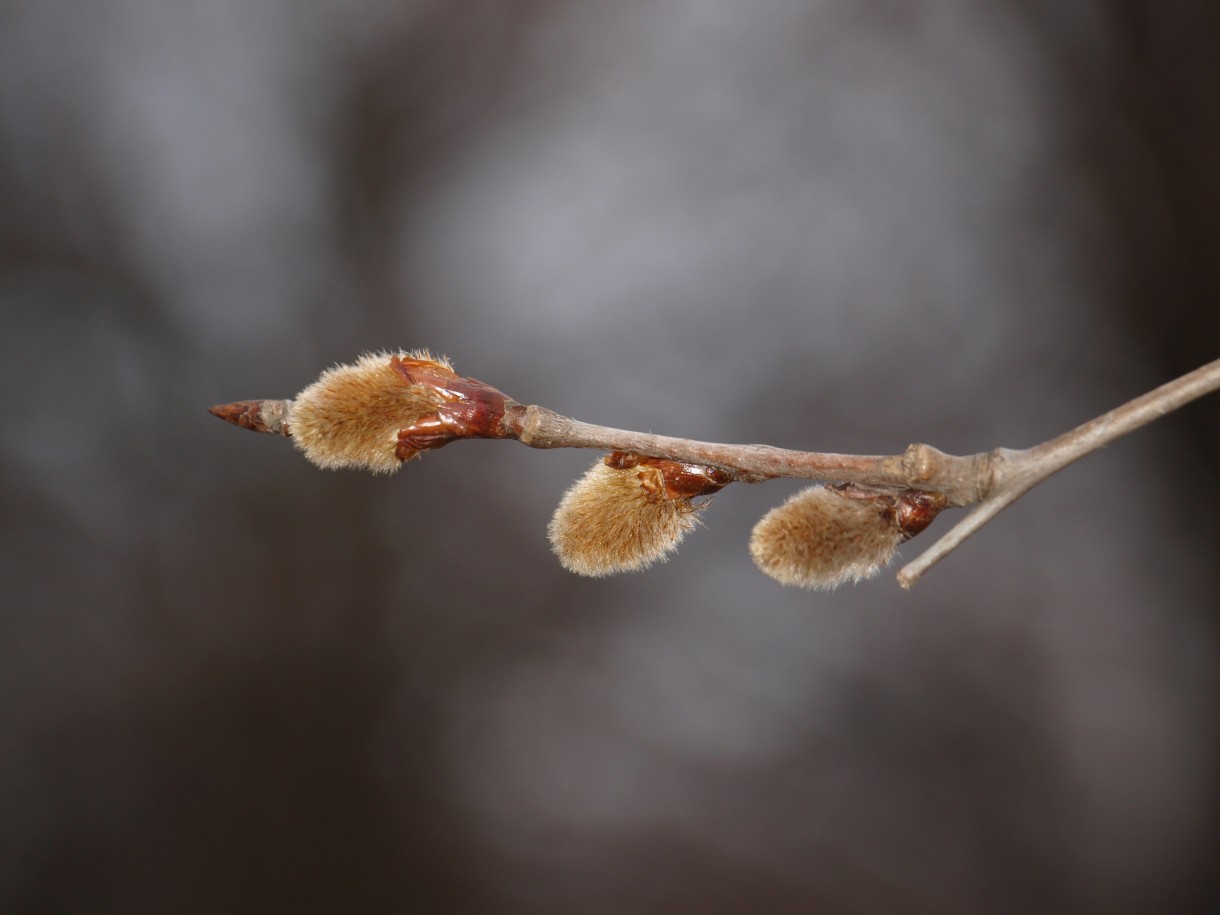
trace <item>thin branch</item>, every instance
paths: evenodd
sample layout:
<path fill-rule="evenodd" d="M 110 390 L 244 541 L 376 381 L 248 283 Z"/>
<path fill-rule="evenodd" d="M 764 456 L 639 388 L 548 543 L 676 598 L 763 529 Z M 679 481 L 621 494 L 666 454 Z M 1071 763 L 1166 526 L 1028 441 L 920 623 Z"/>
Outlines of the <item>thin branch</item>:
<path fill-rule="evenodd" d="M 535 448 L 583 448 L 636 453 L 675 461 L 724 468 L 740 482 L 760 482 L 777 477 L 855 483 L 882 488 L 917 488 L 944 493 L 952 506 L 976 504 L 981 497 L 979 482 L 985 478 L 990 455 L 953 456 L 923 444 L 910 445 L 903 455 L 883 456 L 849 455 L 788 450 L 767 445 L 711 443 L 611 428 L 577 421 L 542 407 L 516 405 L 508 409 L 503 422 L 507 435 Z"/>
<path fill-rule="evenodd" d="M 1220 363 L 1218 359 L 1195 370 L 1042 444 L 1023 450 L 999 449 L 992 453 L 992 486 L 982 503 L 918 557 L 900 570 L 897 577 L 901 586 L 908 589 L 929 569 L 1000 512 L 1038 484 L 1086 455 L 1192 401 L 1220 388 Z"/>
<path fill-rule="evenodd" d="M 1220 387 L 1220 359 L 1210 363 L 1045 443 L 1023 450 L 1000 449 L 966 456 L 952 456 L 925 444 L 910 445 L 902 455 L 874 456 L 805 452 L 760 445 L 717 444 L 598 426 L 571 419 L 539 406 L 518 404 L 485 383 L 457 376 L 446 362 L 433 361 L 425 353 L 390 357 L 387 372 L 377 383 L 410 385 L 413 415 L 397 427 L 397 449 L 373 463 L 354 453 L 310 457 L 323 466 L 365 466 L 377 470 L 391 469 L 427 450 L 433 450 L 459 438 L 514 438 L 533 448 L 585 448 L 633 454 L 719 469 L 728 480 L 758 482 L 781 477 L 863 485 L 883 490 L 914 489 L 942 494 L 950 506 L 976 508 L 897 575 L 900 584 L 907 589 L 935 564 L 1032 487 L 1090 452 Z M 275 400 L 243 401 L 210 408 L 213 414 L 231 423 L 260 432 L 292 436 L 292 424 L 308 414 L 298 401 Z M 350 385 L 342 370 L 333 370 L 301 394 L 308 397 L 322 383 Z M 377 357 L 366 357 L 366 365 L 350 371 L 371 371 L 381 363 Z M 364 433 L 382 435 L 356 415 Z M 364 381 L 353 387 L 354 395 L 365 396 Z M 398 394 L 390 387 L 391 405 Z"/>

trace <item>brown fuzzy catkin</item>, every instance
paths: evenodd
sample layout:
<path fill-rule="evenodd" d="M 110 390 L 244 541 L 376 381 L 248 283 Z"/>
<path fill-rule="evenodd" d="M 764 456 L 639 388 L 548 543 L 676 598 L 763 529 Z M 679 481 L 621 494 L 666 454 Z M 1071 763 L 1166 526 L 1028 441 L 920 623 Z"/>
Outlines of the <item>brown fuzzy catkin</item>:
<path fill-rule="evenodd" d="M 752 558 L 761 571 L 784 585 L 826 590 L 873 576 L 892 560 L 898 545 L 906 538 L 895 520 L 891 500 L 851 497 L 833 488 L 817 484 L 799 492 L 763 516 L 752 532 L 749 547 Z"/>
<path fill-rule="evenodd" d="M 688 499 L 666 497 L 661 471 L 655 466 L 610 467 L 601 459 L 587 473 L 573 484 L 563 497 L 548 527 L 548 535 L 554 551 L 567 570 L 584 576 L 600 577 L 621 572 L 638 571 L 668 558 L 686 534 L 698 526 L 697 507 Z"/>
<path fill-rule="evenodd" d="M 398 431 L 433 413 L 444 400 L 433 388 L 405 381 L 392 367 L 390 353 L 363 354 L 353 365 L 338 365 L 326 371 L 293 400 L 288 419 L 293 441 L 309 460 L 324 469 L 357 468 L 385 474 L 396 471 L 402 464 L 395 452 Z M 398 353 L 401 358 L 434 363 L 441 371 L 453 373 L 449 362 L 422 351 Z"/>

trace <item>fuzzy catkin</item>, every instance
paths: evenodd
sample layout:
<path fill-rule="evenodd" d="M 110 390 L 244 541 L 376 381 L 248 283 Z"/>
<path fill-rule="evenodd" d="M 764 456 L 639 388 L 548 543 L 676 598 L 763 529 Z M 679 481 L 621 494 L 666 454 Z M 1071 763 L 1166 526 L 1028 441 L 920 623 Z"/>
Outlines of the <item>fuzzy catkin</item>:
<path fill-rule="evenodd" d="M 664 498 L 658 468 L 650 466 L 614 468 L 599 460 L 588 472 L 573 484 L 563 497 L 548 527 L 548 535 L 554 551 L 565 568 L 580 575 L 599 577 L 621 572 L 638 571 L 668 558 L 686 534 L 698 526 L 697 507 L 688 499 Z M 651 493 L 642 484 L 651 483 Z"/>
<path fill-rule="evenodd" d="M 294 443 L 310 461 L 325 469 L 358 468 L 380 473 L 395 472 L 403 463 L 395 455 L 398 431 L 433 413 L 443 400 L 431 387 L 406 382 L 391 366 L 391 353 L 364 354 L 353 365 L 338 365 L 326 371 L 293 400 L 288 420 Z M 443 371 L 452 373 L 451 364 L 424 351 L 398 353 L 401 358 L 435 363 Z"/>
<path fill-rule="evenodd" d="M 885 500 L 853 498 L 821 485 L 814 485 L 799 492 L 766 514 L 753 529 L 749 546 L 751 556 L 761 571 L 784 585 L 826 590 L 873 576 L 892 560 L 898 544 L 905 538 Z"/>

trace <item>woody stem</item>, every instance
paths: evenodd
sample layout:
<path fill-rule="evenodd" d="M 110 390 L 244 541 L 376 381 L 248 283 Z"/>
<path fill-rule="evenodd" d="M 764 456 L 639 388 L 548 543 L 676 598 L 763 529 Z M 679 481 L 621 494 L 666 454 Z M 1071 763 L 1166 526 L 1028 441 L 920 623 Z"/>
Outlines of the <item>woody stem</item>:
<path fill-rule="evenodd" d="M 765 445 L 712 443 L 612 428 L 581 422 L 538 406 L 511 406 L 503 421 L 510 436 L 533 448 L 584 448 L 628 452 L 729 470 L 739 482 L 759 482 L 777 477 L 856 483 L 880 487 L 915 488 L 943 492 L 953 506 L 974 504 L 984 496 L 991 455 L 951 456 L 927 445 L 911 445 L 903 455 L 873 456 L 796 451 Z"/>

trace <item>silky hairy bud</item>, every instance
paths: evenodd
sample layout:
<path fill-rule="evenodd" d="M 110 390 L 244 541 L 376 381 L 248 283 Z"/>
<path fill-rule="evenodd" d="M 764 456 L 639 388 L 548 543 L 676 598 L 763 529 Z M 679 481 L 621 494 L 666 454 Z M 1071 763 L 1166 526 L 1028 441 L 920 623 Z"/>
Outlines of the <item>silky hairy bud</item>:
<path fill-rule="evenodd" d="M 398 453 L 398 432 L 434 414 L 446 400 L 435 386 L 411 383 L 396 366 L 414 365 L 442 378 L 457 377 L 448 361 L 423 351 L 416 352 L 364 354 L 354 364 L 333 366 L 297 396 L 292 403 L 287 421 L 294 442 L 310 461 L 325 469 L 356 468 L 382 473 L 394 472 L 404 461 Z"/>
<path fill-rule="evenodd" d="M 730 481 L 729 476 L 720 470 L 615 451 L 598 462 L 565 493 L 548 527 L 548 537 L 563 567 L 575 573 L 595 577 L 640 570 L 668 558 L 686 534 L 698 526 L 698 513 L 707 503 L 697 504 L 693 499 L 716 492 Z"/>
<path fill-rule="evenodd" d="M 942 494 L 911 489 L 899 494 L 879 493 L 845 484 L 838 486 L 816 485 L 802 490 L 764 516 L 753 529 L 749 546 L 751 556 L 761 571 L 784 585 L 826 590 L 874 576 L 892 560 L 898 545 L 924 529 L 948 502 Z"/>

